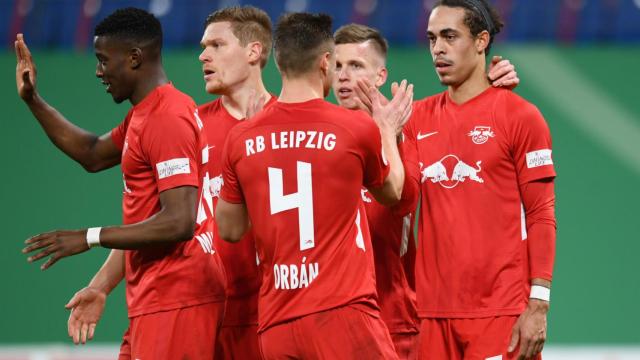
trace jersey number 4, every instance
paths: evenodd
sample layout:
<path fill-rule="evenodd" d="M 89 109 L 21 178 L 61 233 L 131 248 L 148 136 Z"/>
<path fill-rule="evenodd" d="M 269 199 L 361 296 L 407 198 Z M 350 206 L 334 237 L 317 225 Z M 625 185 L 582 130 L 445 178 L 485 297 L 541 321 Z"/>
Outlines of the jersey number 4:
<path fill-rule="evenodd" d="M 284 195 L 283 177 L 283 170 L 278 168 L 268 167 L 270 202 L 270 211 L 272 215 L 285 211 L 298 208 L 300 251 L 313 248 L 315 244 L 314 227 L 313 206 L 312 181 L 311 163 L 297 161 L 297 185 L 298 191 L 295 193 Z"/>

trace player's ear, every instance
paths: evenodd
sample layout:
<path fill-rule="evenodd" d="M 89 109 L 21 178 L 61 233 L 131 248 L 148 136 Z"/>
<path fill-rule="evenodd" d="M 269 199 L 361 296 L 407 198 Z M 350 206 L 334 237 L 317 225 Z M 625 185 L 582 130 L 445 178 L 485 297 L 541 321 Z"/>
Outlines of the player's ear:
<path fill-rule="evenodd" d="M 133 69 L 137 69 L 142 64 L 143 54 L 142 50 L 138 47 L 130 49 L 128 59 L 131 68 Z"/>
<path fill-rule="evenodd" d="M 332 53 L 328 52 L 326 52 L 321 56 L 320 63 L 320 68 L 321 72 L 325 75 L 327 75 L 331 69 Z"/>
<path fill-rule="evenodd" d="M 483 31 L 479 33 L 476 37 L 475 43 L 476 47 L 478 53 L 484 52 L 488 46 L 489 44 L 490 39 L 490 35 L 488 31 L 484 30 Z"/>
<path fill-rule="evenodd" d="M 257 64 L 255 63 L 260 63 L 262 55 L 264 50 L 263 45 L 259 42 L 252 42 L 248 44 L 247 43 L 248 58 L 248 62 L 252 65 Z"/>
<path fill-rule="evenodd" d="M 382 66 L 380 66 L 377 71 L 376 79 L 375 83 L 375 87 L 380 88 L 386 82 L 388 75 L 388 71 L 386 67 Z"/>

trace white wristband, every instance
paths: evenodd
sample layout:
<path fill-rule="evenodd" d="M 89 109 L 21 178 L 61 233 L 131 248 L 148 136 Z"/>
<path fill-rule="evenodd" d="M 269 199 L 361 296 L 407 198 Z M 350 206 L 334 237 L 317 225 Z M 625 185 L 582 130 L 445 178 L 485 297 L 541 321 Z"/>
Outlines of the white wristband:
<path fill-rule="evenodd" d="M 550 289 L 546 287 L 538 285 L 532 285 L 531 287 L 530 298 L 542 300 L 549 302 L 550 300 Z"/>
<path fill-rule="evenodd" d="M 100 237 L 101 227 L 92 227 L 94 228 L 89 228 L 87 229 L 86 238 L 87 243 L 90 249 L 91 248 L 99 246 L 100 246 Z"/>

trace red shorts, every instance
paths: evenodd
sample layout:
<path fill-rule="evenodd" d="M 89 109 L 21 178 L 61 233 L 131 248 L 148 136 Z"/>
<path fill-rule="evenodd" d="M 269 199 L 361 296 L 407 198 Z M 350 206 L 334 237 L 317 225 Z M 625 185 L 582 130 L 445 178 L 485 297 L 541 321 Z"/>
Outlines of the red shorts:
<path fill-rule="evenodd" d="M 421 321 L 419 345 L 419 359 L 434 360 L 444 359 L 449 360 L 506 360 L 516 359 L 518 354 L 518 347 L 511 353 L 507 353 L 513 327 L 519 316 L 501 316 L 488 318 L 467 319 L 428 318 Z M 534 359 L 541 360 L 541 356 L 539 353 Z"/>
<path fill-rule="evenodd" d="M 417 359 L 418 350 L 417 347 L 418 347 L 419 333 L 391 333 L 391 336 L 395 350 L 400 360 L 413 360 Z"/>
<path fill-rule="evenodd" d="M 346 306 L 331 310 L 312 314 L 281 324 L 269 328 L 259 335 L 262 358 L 266 360 L 275 359 L 358 359 L 398 359 L 393 346 L 387 327 L 381 319 L 350 306 Z"/>
<path fill-rule="evenodd" d="M 224 359 L 225 360 L 247 360 L 260 359 L 260 352 L 258 342 L 257 325 L 248 325 L 246 326 L 225 326 L 220 329 L 217 340 L 216 349 L 216 360 Z"/>
<path fill-rule="evenodd" d="M 215 302 L 173 310 L 141 315 L 130 319 L 129 327 L 124 335 L 120 350 L 119 360 L 139 359 L 143 360 L 158 359 L 205 359 L 209 360 L 214 358 L 215 341 L 222 319 L 224 308 L 224 302 Z"/>

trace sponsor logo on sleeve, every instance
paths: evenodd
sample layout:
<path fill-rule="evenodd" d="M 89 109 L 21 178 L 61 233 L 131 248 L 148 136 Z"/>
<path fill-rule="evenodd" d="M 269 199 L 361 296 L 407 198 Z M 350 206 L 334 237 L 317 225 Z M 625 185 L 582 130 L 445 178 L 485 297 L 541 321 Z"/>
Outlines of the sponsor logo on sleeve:
<path fill-rule="evenodd" d="M 528 152 L 526 155 L 527 168 L 534 168 L 548 165 L 552 165 L 553 163 L 551 155 L 552 151 L 551 149 L 542 149 L 536 151 Z"/>
<path fill-rule="evenodd" d="M 157 163 L 156 166 L 158 174 L 158 178 L 162 179 L 176 175 L 181 174 L 190 174 L 189 158 L 176 158 L 165 161 Z"/>

